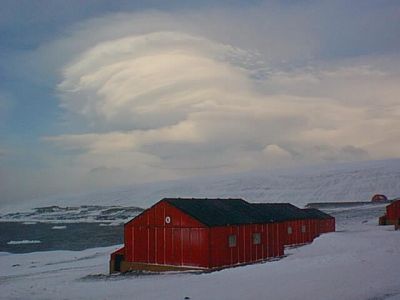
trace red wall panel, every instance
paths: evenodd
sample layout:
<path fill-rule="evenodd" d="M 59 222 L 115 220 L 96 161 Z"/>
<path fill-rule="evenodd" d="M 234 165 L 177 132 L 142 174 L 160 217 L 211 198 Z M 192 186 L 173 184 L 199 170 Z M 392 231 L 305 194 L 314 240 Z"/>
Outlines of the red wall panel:
<path fill-rule="evenodd" d="M 165 264 L 170 265 L 174 265 L 173 248 L 173 237 L 172 232 L 173 228 L 169 227 L 164 229 L 165 231 L 165 240 L 160 240 L 160 243 L 164 243 L 165 263 Z"/>
<path fill-rule="evenodd" d="M 315 220 L 307 219 L 302 220 L 296 220 L 286 221 L 281 223 L 283 228 L 283 235 L 284 245 L 288 246 L 291 245 L 298 245 L 312 242 L 312 241 L 317 235 L 318 229 L 318 225 Z M 289 228 L 291 228 L 291 233 L 289 233 Z M 304 226 L 305 231 L 302 230 L 303 226 Z"/>
<path fill-rule="evenodd" d="M 208 267 L 209 248 L 208 235 L 208 228 L 174 228 L 170 227 L 166 228 L 146 226 L 132 226 L 133 230 L 125 231 L 131 233 L 131 243 L 126 245 L 126 260 L 132 262 L 136 262 L 154 264 L 160 264 L 184 266 L 189 266 Z"/>
<path fill-rule="evenodd" d="M 179 210 L 165 202 L 161 201 L 126 224 L 124 232 L 126 260 L 132 262 L 136 262 L 156 264 L 179 265 L 208 267 L 209 248 L 208 237 L 208 228 L 196 220 L 185 214 Z"/>
<path fill-rule="evenodd" d="M 133 229 L 132 239 L 133 243 L 132 254 L 132 259 L 136 262 L 146 263 L 147 261 L 147 241 L 148 243 L 147 236 L 147 228 L 143 226 L 134 226 Z M 138 241 L 140 241 L 140 245 L 138 247 Z"/>
<path fill-rule="evenodd" d="M 238 264 L 248 263 L 265 259 L 270 257 L 283 255 L 283 246 L 282 242 L 279 238 L 279 234 L 281 234 L 279 224 L 254 224 L 250 225 L 243 225 L 220 227 L 210 228 L 210 240 L 211 244 L 210 267 L 219 267 Z M 236 247 L 229 247 L 228 239 L 231 234 L 236 235 Z M 260 244 L 253 244 L 253 233 L 259 233 L 261 237 Z"/>
<path fill-rule="evenodd" d="M 387 219 L 390 220 L 396 220 L 400 218 L 400 200 L 398 200 L 391 203 L 391 204 L 386 207 L 387 215 Z"/>

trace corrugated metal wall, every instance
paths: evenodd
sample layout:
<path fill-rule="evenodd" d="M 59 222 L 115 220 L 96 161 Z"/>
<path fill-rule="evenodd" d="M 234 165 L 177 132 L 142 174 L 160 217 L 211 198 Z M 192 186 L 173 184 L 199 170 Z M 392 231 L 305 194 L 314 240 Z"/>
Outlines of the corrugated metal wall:
<path fill-rule="evenodd" d="M 222 227 L 215 227 L 210 229 L 211 252 L 210 261 L 210 267 L 219 267 L 247 263 L 266 259 L 267 258 L 279 256 L 283 255 L 283 244 L 281 228 L 276 224 L 254 224 L 250 225 L 237 225 Z M 228 241 L 230 235 L 236 236 L 236 246 L 230 248 Z M 254 244 L 254 234 L 260 234 L 260 244 Z"/>
<path fill-rule="evenodd" d="M 182 213 L 174 207 L 164 202 L 162 202 L 146 211 L 131 222 L 125 225 L 125 253 L 127 261 L 154 264 L 162 264 L 180 266 L 187 266 L 208 267 L 209 261 L 208 262 L 209 229 L 200 223 Z"/>
<path fill-rule="evenodd" d="M 322 233 L 334 232 L 335 230 L 335 219 L 333 218 L 329 219 L 320 219 L 319 222 L 319 232 Z"/>
<path fill-rule="evenodd" d="M 387 215 L 387 219 L 390 220 L 396 220 L 400 218 L 400 200 L 396 200 L 398 201 L 395 201 L 386 207 Z"/>
<path fill-rule="evenodd" d="M 288 246 L 291 245 L 296 245 L 308 243 L 312 242 L 314 238 L 318 236 L 320 232 L 319 233 L 320 228 L 317 220 L 313 219 L 306 219 L 304 220 L 296 220 L 286 221 L 281 223 L 283 228 L 284 236 L 284 245 Z"/>

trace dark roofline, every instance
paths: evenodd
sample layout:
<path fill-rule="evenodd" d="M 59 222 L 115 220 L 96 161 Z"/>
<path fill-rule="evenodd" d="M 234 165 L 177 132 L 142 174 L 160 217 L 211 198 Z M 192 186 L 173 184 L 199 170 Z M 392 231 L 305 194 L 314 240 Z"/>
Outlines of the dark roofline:
<path fill-rule="evenodd" d="M 397 205 L 397 203 L 400 203 L 400 198 L 397 198 L 393 200 L 392 201 L 391 203 L 387 205 L 387 207 Z"/>
<path fill-rule="evenodd" d="M 273 220 L 260 213 L 252 204 L 240 198 L 164 198 L 160 201 L 165 201 L 201 223 L 208 227 L 215 227 L 235 225 L 256 224 L 263 224 L 275 222 L 275 220 Z"/>
<path fill-rule="evenodd" d="M 334 219 L 334 217 L 318 209 L 314 208 L 304 208 L 303 211 L 304 211 L 311 217 L 312 217 L 320 219 Z"/>
<path fill-rule="evenodd" d="M 165 201 L 169 204 L 173 206 L 192 218 L 193 218 L 205 226 L 210 227 L 212 227 L 205 223 L 194 215 L 180 208 L 173 204 L 173 200 L 184 200 L 182 201 L 189 200 L 240 200 L 244 202 L 249 204 L 248 202 L 243 199 L 239 198 L 198 198 L 178 197 L 174 198 L 170 197 L 165 197 L 155 203 L 140 213 L 124 224 L 124 227 L 129 224 L 152 208 L 157 205 L 161 202 Z M 233 225 L 240 225 L 238 224 L 230 224 Z M 223 226 L 225 225 L 221 225 L 219 226 Z"/>
<path fill-rule="evenodd" d="M 274 223 L 295 220 L 301 220 L 313 218 L 333 218 L 332 216 L 315 209 L 301 209 L 289 203 L 250 203 L 240 198 L 163 198 L 123 225 L 128 224 L 141 215 L 155 206 L 159 203 L 164 201 L 173 206 L 179 210 L 207 227 L 215 227 L 235 225 Z"/>
<path fill-rule="evenodd" d="M 277 222 L 281 221 L 302 220 L 310 218 L 303 210 L 294 205 L 290 203 L 252 203 L 253 206 L 260 210 L 262 213 L 273 216 Z"/>

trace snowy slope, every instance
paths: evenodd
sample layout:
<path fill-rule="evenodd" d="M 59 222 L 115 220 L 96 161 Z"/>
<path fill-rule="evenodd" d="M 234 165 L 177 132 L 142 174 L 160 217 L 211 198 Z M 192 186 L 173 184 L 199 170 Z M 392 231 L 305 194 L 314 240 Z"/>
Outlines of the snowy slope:
<path fill-rule="evenodd" d="M 312 244 L 288 250 L 288 256 L 276 261 L 233 268 L 211 273 L 197 274 L 190 273 L 131 276 L 107 276 L 109 254 L 119 246 L 84 250 L 79 252 L 67 251 L 39 252 L 26 254 L 16 254 L 0 253 L 0 282 L 2 299 L 101 299 L 174 300 L 184 299 L 203 300 L 215 300 L 304 299 L 389 300 L 400 299 L 400 281 L 399 277 L 400 263 L 400 232 L 395 232 L 392 226 L 381 227 L 376 225 L 378 216 L 384 208 L 370 207 L 363 210 L 354 209 L 338 212 L 338 232 L 326 234 L 316 239 Z"/>
<path fill-rule="evenodd" d="M 5 207 L 0 207 L 0 211 L 18 211 L 22 209 L 52 205 L 68 206 L 93 205 L 116 205 L 148 207 L 164 197 L 241 197 L 253 202 L 257 201 L 266 202 L 290 202 L 302 206 L 309 202 L 350 201 L 369 201 L 372 195 L 376 193 L 384 193 L 390 198 L 400 197 L 400 159 L 373 161 L 327 165 L 289 169 L 260 171 L 202 178 L 193 178 L 186 180 L 161 182 L 123 187 L 83 194 L 59 196 L 42 199 L 33 199 L 22 204 Z"/>

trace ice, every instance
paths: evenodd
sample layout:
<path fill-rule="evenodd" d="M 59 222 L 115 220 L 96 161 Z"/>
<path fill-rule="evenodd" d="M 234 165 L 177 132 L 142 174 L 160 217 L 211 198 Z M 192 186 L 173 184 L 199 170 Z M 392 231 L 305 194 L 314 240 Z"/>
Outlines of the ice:
<path fill-rule="evenodd" d="M 22 223 L 25 225 L 33 225 L 37 224 L 37 222 L 31 221 L 27 221 Z"/>
<path fill-rule="evenodd" d="M 117 226 L 122 224 L 118 222 L 113 222 L 111 223 L 100 223 L 99 226 Z"/>
<path fill-rule="evenodd" d="M 57 230 L 62 230 L 67 228 L 67 226 L 53 226 L 52 229 Z"/>
<path fill-rule="evenodd" d="M 7 244 L 12 245 L 29 244 L 38 244 L 42 242 L 38 240 L 21 240 L 19 241 L 11 241 L 7 242 Z"/>

